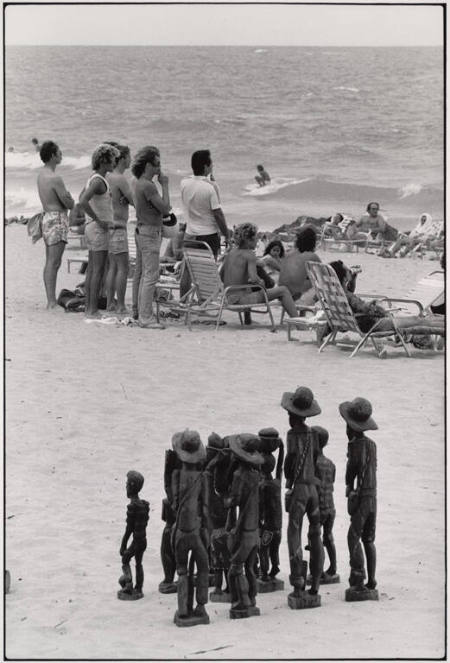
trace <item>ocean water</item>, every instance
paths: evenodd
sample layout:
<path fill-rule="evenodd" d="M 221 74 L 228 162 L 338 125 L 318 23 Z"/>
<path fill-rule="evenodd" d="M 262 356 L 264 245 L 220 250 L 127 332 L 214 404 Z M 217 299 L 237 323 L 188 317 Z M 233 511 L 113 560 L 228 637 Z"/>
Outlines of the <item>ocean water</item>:
<path fill-rule="evenodd" d="M 90 155 L 98 143 L 110 139 L 129 144 L 133 155 L 144 144 L 156 144 L 161 150 L 163 167 L 169 176 L 171 197 L 175 211 L 180 209 L 179 182 L 190 170 L 190 156 L 195 149 L 210 148 L 213 158 L 215 176 L 220 186 L 223 208 L 230 226 L 250 219 L 266 230 L 295 219 L 299 214 L 328 215 L 338 211 L 360 215 L 368 201 L 376 200 L 395 226 L 407 227 L 425 210 L 437 218 L 443 217 L 444 179 L 444 127 L 443 54 L 442 48 L 208 47 L 13 47 L 5 48 L 5 215 L 28 214 L 40 208 L 36 187 L 37 169 L 42 165 L 30 142 L 31 138 L 56 140 L 63 152 L 63 161 L 58 170 L 73 196 L 77 197 L 90 173 Z M 254 189 L 255 164 L 262 163 L 272 176 L 273 185 L 264 189 Z"/>

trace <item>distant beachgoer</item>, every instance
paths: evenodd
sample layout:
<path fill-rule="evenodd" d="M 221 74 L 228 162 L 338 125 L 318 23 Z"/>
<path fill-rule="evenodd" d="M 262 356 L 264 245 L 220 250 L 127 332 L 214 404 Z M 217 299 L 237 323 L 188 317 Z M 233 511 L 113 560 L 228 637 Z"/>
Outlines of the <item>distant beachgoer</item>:
<path fill-rule="evenodd" d="M 387 227 L 387 220 L 385 216 L 379 212 L 380 206 L 378 202 L 370 202 L 367 206 L 366 211 L 356 223 L 356 228 L 360 231 L 367 233 L 367 237 L 377 240 L 383 240 Z"/>
<path fill-rule="evenodd" d="M 255 284 L 264 287 L 264 281 L 258 277 L 255 250 L 257 239 L 257 227 L 251 223 L 244 223 L 237 227 L 234 236 L 235 245 L 225 256 L 221 273 L 221 277 L 225 286 Z M 296 306 L 288 289 L 283 285 L 266 290 L 268 300 L 279 299 L 290 317 L 295 317 L 297 313 Z M 241 293 L 232 294 L 227 297 L 231 304 L 255 304 L 264 302 L 264 294 L 259 288 L 253 292 L 249 290 Z"/>
<path fill-rule="evenodd" d="M 10 153 L 14 152 L 14 148 L 15 147 L 11 146 L 8 148 L 8 152 Z"/>
<path fill-rule="evenodd" d="M 153 311 L 153 299 L 160 272 L 160 252 L 162 233 L 162 217 L 170 214 L 169 183 L 168 177 L 161 171 L 161 160 L 158 148 L 151 146 L 144 146 L 136 155 L 131 169 L 133 174 L 137 179 L 134 190 L 137 222 L 136 230 L 137 264 L 141 265 L 140 271 L 136 270 L 137 275 L 133 282 L 133 293 L 134 305 L 136 294 L 138 311 L 133 310 L 133 314 L 138 316 L 139 325 L 146 328 L 157 329 L 164 329 L 163 325 L 157 323 Z M 156 175 L 162 188 L 162 197 L 153 181 Z"/>
<path fill-rule="evenodd" d="M 42 146 L 40 152 L 40 157 L 43 162 L 44 166 L 39 173 L 37 180 L 38 191 L 44 212 L 42 222 L 42 234 L 46 249 L 46 260 L 43 275 L 47 298 L 47 309 L 56 308 L 56 279 L 67 240 L 69 225 L 67 210 L 73 208 L 74 201 L 71 195 L 67 190 L 61 177 L 55 173 L 56 166 L 61 163 L 62 153 L 57 144 L 52 141 L 45 141 Z"/>
<path fill-rule="evenodd" d="M 394 257 L 400 249 L 400 256 L 403 257 L 421 243 L 438 239 L 441 233 L 443 234 L 443 222 L 433 222 L 431 214 L 423 213 L 420 217 L 417 225 L 408 233 L 400 233 L 396 241 L 389 247 L 379 252 L 380 257 Z"/>
<path fill-rule="evenodd" d="M 31 141 L 36 151 L 36 152 L 40 152 L 41 147 L 37 139 L 38 138 L 32 138 Z"/>
<path fill-rule="evenodd" d="M 262 187 L 271 182 L 271 180 L 270 176 L 265 169 L 263 165 L 260 164 L 256 166 L 258 173 L 255 177 L 256 182 L 258 183 L 260 187 Z"/>
<path fill-rule="evenodd" d="M 305 225 L 298 231 L 295 246 L 295 248 L 288 252 L 281 262 L 281 268 L 279 280 L 279 284 L 287 287 L 294 300 L 302 298 L 302 302 L 306 305 L 311 304 L 315 298 L 315 294 L 306 271 L 306 264 L 308 261 L 321 262 L 320 258 L 315 252 L 317 240 L 316 230 L 311 226 Z"/>
<path fill-rule="evenodd" d="M 86 244 L 88 249 L 88 266 L 85 285 L 86 291 L 86 315 L 90 317 L 98 316 L 98 301 L 108 253 L 109 231 L 113 224 L 113 207 L 110 187 L 105 177 L 107 173 L 113 171 L 120 153 L 114 146 L 102 142 L 94 151 L 92 155 L 92 168 L 94 172 L 89 178 L 85 188 L 81 193 L 79 202 L 87 216 L 85 231 Z"/>
<path fill-rule="evenodd" d="M 110 186 L 113 210 L 113 224 L 109 231 L 108 259 L 109 263 L 106 280 L 107 310 L 114 311 L 114 295 L 117 294 L 117 305 L 115 310 L 119 313 L 126 313 L 125 298 L 129 265 L 127 225 L 129 213 L 129 205 L 134 205 L 133 196 L 130 186 L 123 172 L 130 166 L 131 159 L 129 147 L 124 145 L 117 145 L 116 148 L 120 154 L 113 172 L 107 174 L 106 178 Z"/>
<path fill-rule="evenodd" d="M 285 250 L 281 240 L 275 239 L 270 241 L 265 250 L 263 256 L 257 259 L 257 265 L 263 266 L 267 274 L 273 278 L 278 276 L 281 269 L 282 260 L 285 254 Z"/>

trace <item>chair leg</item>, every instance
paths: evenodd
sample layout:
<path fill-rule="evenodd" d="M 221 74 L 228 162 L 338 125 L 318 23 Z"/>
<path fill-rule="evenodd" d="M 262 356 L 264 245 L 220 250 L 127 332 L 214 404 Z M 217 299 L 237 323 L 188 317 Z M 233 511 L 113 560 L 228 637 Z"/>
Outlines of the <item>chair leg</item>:
<path fill-rule="evenodd" d="M 360 348 L 362 348 L 366 342 L 370 335 L 368 334 L 367 334 L 363 336 L 363 337 L 352 352 L 349 357 L 350 358 L 351 358 L 356 355 Z"/>
<path fill-rule="evenodd" d="M 281 315 L 280 320 L 280 326 L 284 325 L 283 324 L 285 312 L 285 309 L 282 307 Z M 289 328 L 289 325 L 288 326 Z"/>
<path fill-rule="evenodd" d="M 219 329 L 220 323 L 222 316 L 224 305 L 224 296 L 221 297 L 220 304 L 219 313 L 216 322 L 216 331 Z"/>
<path fill-rule="evenodd" d="M 335 339 L 337 334 L 337 331 L 333 331 L 332 333 L 327 336 L 325 340 L 319 348 L 318 352 L 320 353 L 327 345 L 333 342 L 334 342 Z"/>
<path fill-rule="evenodd" d="M 405 342 L 402 333 L 397 330 L 397 334 L 408 357 L 410 357 L 412 356 Z"/>
<path fill-rule="evenodd" d="M 291 334 L 291 326 L 288 321 L 287 326 L 287 331 L 288 341 L 292 341 L 293 340 Z"/>
<path fill-rule="evenodd" d="M 276 328 L 270 304 L 268 304 L 267 312 L 268 312 L 270 318 L 271 324 L 271 330 L 274 334 L 276 332 Z"/>

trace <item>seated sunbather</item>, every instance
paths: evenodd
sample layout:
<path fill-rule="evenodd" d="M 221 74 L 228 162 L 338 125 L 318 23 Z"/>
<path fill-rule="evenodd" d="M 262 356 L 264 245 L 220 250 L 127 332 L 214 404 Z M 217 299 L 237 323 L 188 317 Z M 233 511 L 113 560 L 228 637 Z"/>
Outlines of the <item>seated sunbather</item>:
<path fill-rule="evenodd" d="M 391 246 L 380 251 L 379 255 L 386 258 L 395 257 L 396 253 L 400 251 L 399 255 L 403 257 L 417 246 L 423 243 L 431 242 L 439 238 L 439 234 L 443 234 L 443 222 L 433 222 L 431 214 L 423 213 L 420 217 L 417 225 L 409 232 L 399 234 L 398 238 Z"/>
<path fill-rule="evenodd" d="M 358 222 L 356 223 L 357 229 L 361 232 L 365 233 L 368 239 L 374 239 L 378 241 L 383 241 L 387 226 L 387 220 L 385 216 L 380 213 L 380 206 L 378 202 L 370 202 L 367 206 L 366 213 L 362 215 Z"/>
<path fill-rule="evenodd" d="M 376 328 L 377 331 L 388 331 L 395 330 L 393 321 L 389 313 L 375 300 L 369 302 L 365 301 L 349 290 L 348 285 L 352 276 L 351 271 L 342 261 L 336 261 L 329 264 L 336 273 L 347 297 L 350 307 L 354 313 L 359 327 L 363 333 L 367 333 L 377 321 L 379 323 Z M 427 328 L 432 334 L 434 329 L 442 332 L 444 324 L 441 316 L 429 315 L 424 317 L 416 316 L 399 316 L 395 315 L 395 324 L 397 329 L 413 333 L 416 328 Z"/>
<path fill-rule="evenodd" d="M 257 265 L 264 268 L 265 272 L 275 280 L 277 280 L 281 267 L 281 261 L 285 254 L 285 250 L 281 241 L 277 239 L 273 239 L 267 246 L 262 257 L 257 258 Z"/>
<path fill-rule="evenodd" d="M 313 300 L 315 296 L 315 292 L 311 285 L 306 269 L 306 264 L 308 261 L 315 262 L 321 262 L 320 258 L 315 252 L 317 237 L 314 226 L 304 225 L 298 232 L 294 248 L 288 252 L 282 261 L 279 280 L 279 284 L 287 287 L 294 300 L 299 300 L 301 297 L 301 303 L 308 306 Z"/>
<path fill-rule="evenodd" d="M 257 263 L 255 254 L 257 227 L 251 223 L 244 223 L 237 227 L 234 234 L 234 241 L 235 245 L 225 256 L 220 274 L 225 287 L 239 285 L 255 284 L 264 287 L 264 281 L 257 276 Z M 289 316 L 296 317 L 297 311 L 293 299 L 287 287 L 282 285 L 266 290 L 268 300 L 279 299 Z M 259 304 L 264 302 L 264 294 L 259 288 L 253 291 L 249 289 L 230 293 L 228 297 L 229 304 Z"/>

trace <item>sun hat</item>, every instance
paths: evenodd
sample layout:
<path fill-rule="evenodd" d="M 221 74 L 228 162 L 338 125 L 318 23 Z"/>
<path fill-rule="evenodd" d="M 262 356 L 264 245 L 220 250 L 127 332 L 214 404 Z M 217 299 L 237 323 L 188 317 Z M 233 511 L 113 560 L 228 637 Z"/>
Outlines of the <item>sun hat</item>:
<path fill-rule="evenodd" d="M 284 392 L 281 401 L 281 406 L 288 411 L 294 414 L 304 417 L 309 417 L 317 415 L 321 413 L 321 408 L 315 399 L 312 391 L 307 387 L 299 387 L 293 392 Z"/>
<path fill-rule="evenodd" d="M 208 443 L 206 449 L 221 450 L 228 447 L 228 442 L 226 438 L 221 438 L 217 433 L 213 432 L 208 436 Z"/>
<path fill-rule="evenodd" d="M 339 405 L 339 411 L 341 415 L 350 426 L 353 429 L 357 431 L 374 430 L 378 429 L 378 427 L 372 416 L 372 404 L 365 398 L 358 397 L 351 401 L 345 401 Z"/>
<path fill-rule="evenodd" d="M 204 461 L 206 457 L 206 450 L 202 443 L 198 432 L 197 431 L 185 429 L 186 430 L 174 434 L 172 438 L 172 446 L 181 461 L 192 464 L 198 463 Z"/>
<path fill-rule="evenodd" d="M 259 437 L 253 434 L 243 433 L 229 436 L 229 445 L 233 453 L 240 459 L 256 467 L 260 466 L 264 463 L 264 459 L 259 451 L 260 443 Z"/>

